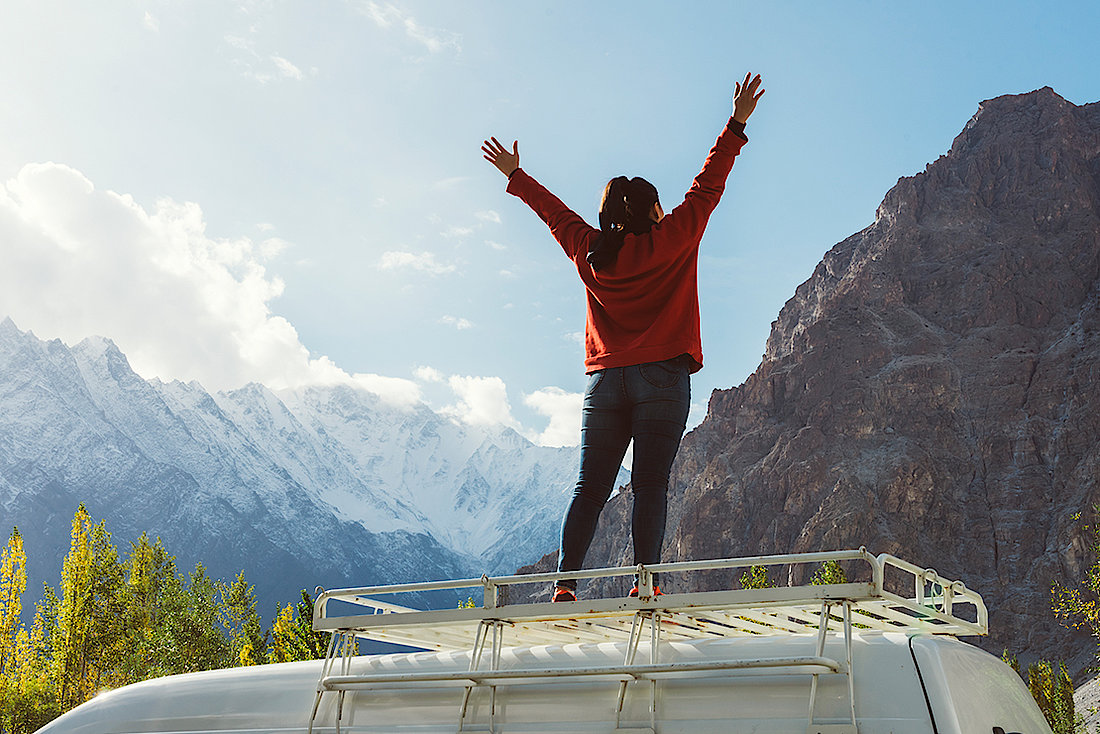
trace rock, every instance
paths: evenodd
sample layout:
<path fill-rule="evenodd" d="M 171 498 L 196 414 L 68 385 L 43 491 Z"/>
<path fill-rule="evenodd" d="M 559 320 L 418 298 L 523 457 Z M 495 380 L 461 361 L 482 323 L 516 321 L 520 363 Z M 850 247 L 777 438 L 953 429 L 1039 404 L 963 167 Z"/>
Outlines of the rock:
<path fill-rule="evenodd" d="M 1087 732 L 1094 732 L 1100 725 L 1100 680 L 1093 678 L 1079 686 L 1075 691 L 1073 696 L 1075 713 L 1081 720 L 1084 726 L 1080 731 Z"/>
<path fill-rule="evenodd" d="M 1060 625 L 1050 611 L 1051 584 L 1077 584 L 1095 558 L 1088 526 L 1100 497 L 1100 392 L 1100 103 L 1076 107 L 1046 88 L 985 101 L 946 154 L 915 176 L 901 179 L 879 206 L 874 223 L 833 247 L 778 314 L 760 366 L 741 386 L 713 392 L 705 422 L 684 438 L 671 478 L 665 561 L 866 547 L 874 553 L 891 553 L 959 580 L 982 593 L 990 610 L 991 636 L 975 642 L 998 655 L 1007 647 L 1025 663 L 1035 659 L 1064 660 L 1076 674 L 1094 660 L 1095 642 Z M 629 490 L 608 503 L 587 566 L 629 564 Z M 733 583 L 733 579 L 710 576 L 687 581 L 698 589 Z M 617 593 L 608 583 L 589 593 Z"/>

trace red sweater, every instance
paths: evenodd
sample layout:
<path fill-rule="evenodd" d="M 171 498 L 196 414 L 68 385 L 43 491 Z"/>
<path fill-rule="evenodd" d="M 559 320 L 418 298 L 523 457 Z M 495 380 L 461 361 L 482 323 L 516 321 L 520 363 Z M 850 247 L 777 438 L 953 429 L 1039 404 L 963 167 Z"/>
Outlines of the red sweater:
<path fill-rule="evenodd" d="M 511 175 L 506 191 L 522 199 L 547 225 L 577 269 L 587 293 L 586 348 L 586 372 L 670 359 L 685 353 L 694 358 L 692 373 L 702 368 L 702 358 L 697 279 L 698 249 L 707 221 L 719 201 L 734 161 L 746 141 L 740 127 L 731 120 L 716 142 L 682 202 L 647 233 L 640 235 L 627 234 L 615 261 L 595 273 L 586 260 L 589 245 L 600 233 L 520 168 Z"/>

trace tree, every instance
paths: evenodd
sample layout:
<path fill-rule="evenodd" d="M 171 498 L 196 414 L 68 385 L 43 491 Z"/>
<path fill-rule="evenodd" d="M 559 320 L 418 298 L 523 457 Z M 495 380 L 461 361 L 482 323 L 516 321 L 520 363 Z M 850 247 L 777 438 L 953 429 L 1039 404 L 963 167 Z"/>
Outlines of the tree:
<path fill-rule="evenodd" d="M 13 528 L 7 544 L 0 556 L 0 686 L 4 685 L 9 669 L 13 667 L 17 633 L 20 629 L 20 615 L 22 611 L 22 603 L 21 599 L 26 587 L 26 557 L 23 545 L 23 540 L 17 528 Z"/>
<path fill-rule="evenodd" d="M 262 621 L 256 610 L 256 600 L 253 587 L 246 582 L 242 571 L 231 585 L 219 581 L 220 611 L 221 626 L 229 636 L 233 665 L 258 665 L 267 662 L 267 650 L 269 633 L 262 630 Z"/>
<path fill-rule="evenodd" d="M 60 600 L 50 642 L 52 655 L 50 674 L 56 687 L 59 705 L 64 711 L 88 699 L 103 686 L 117 684 L 111 675 L 111 654 L 122 635 L 119 592 L 124 572 L 103 520 L 94 525 L 82 503 L 73 518 L 70 551 L 63 562 Z"/>
<path fill-rule="evenodd" d="M 272 643 L 270 653 L 270 662 L 285 662 L 316 659 L 325 657 L 327 650 L 327 636 L 313 631 L 312 624 L 313 600 L 306 590 L 301 590 L 301 598 L 296 607 L 288 604 L 280 609 L 272 628 Z"/>
<path fill-rule="evenodd" d="M 73 516 L 70 548 L 62 563 L 61 583 L 57 591 L 46 584 L 30 631 L 19 622 L 26 579 L 22 538 L 16 528 L 0 556 L 0 734 L 28 734 L 102 690 L 165 675 L 218 668 L 324 657 L 328 638 L 311 630 L 313 599 L 303 590 L 300 602 L 281 607 L 271 630 L 265 630 L 257 610 L 254 589 L 240 573 L 231 584 L 210 578 L 201 562 L 187 576 L 178 572 L 175 559 L 158 538 L 152 542 L 146 534 L 130 544 L 129 554 L 121 560 L 103 520 L 95 524 L 83 504 Z"/>
<path fill-rule="evenodd" d="M 773 588 L 777 584 L 769 578 L 767 568 L 763 566 L 751 566 L 744 572 L 740 578 L 740 584 L 742 589 L 754 589 Z"/>
<path fill-rule="evenodd" d="M 1073 698 L 1074 688 L 1070 677 L 1063 663 L 1054 664 L 1047 661 L 1038 661 L 1028 666 L 1026 674 L 1022 673 L 1017 659 L 1005 651 L 1003 658 L 1025 681 L 1032 695 L 1050 726 L 1054 734 L 1073 734 L 1083 730 L 1083 721 L 1076 715 Z"/>
<path fill-rule="evenodd" d="M 846 574 L 838 561 L 830 560 L 825 562 L 811 575 L 810 584 L 814 585 L 842 584 L 848 581 Z"/>
<path fill-rule="evenodd" d="M 1052 586 L 1052 609 L 1064 626 L 1074 629 L 1088 629 L 1096 640 L 1100 643 L 1100 580 L 1100 525 L 1094 524 L 1083 528 L 1092 532 L 1093 536 L 1092 544 L 1095 560 L 1086 570 L 1084 582 L 1074 587 L 1068 587 L 1056 581 Z M 1092 508 L 1095 513 L 1100 514 L 1100 506 Z M 1073 518 L 1079 520 L 1080 514 Z"/>

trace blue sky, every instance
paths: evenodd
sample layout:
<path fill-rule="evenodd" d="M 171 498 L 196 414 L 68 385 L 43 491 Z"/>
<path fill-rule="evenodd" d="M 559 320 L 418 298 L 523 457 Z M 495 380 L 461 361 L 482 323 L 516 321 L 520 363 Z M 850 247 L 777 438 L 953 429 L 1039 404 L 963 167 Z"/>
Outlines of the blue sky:
<path fill-rule="evenodd" d="M 41 337 L 74 342 L 93 333 L 113 338 L 144 376 L 196 380 L 215 390 L 254 380 L 278 387 L 351 379 L 400 403 L 421 400 L 468 423 L 507 424 L 544 443 L 574 443 L 582 368 L 584 298 L 574 271 L 538 219 L 504 191 L 505 178 L 481 158 L 480 142 L 487 135 L 520 140 L 521 165 L 592 222 L 602 185 L 615 174 L 641 175 L 656 183 L 667 211 L 677 204 L 728 116 L 734 82 L 750 71 L 762 73 L 767 91 L 748 126 L 749 140 L 703 242 L 700 281 L 705 369 L 694 377 L 692 424 L 702 419 L 711 389 L 739 385 L 759 363 L 772 319 L 831 246 L 868 225 L 888 188 L 944 153 L 983 99 L 1050 86 L 1076 105 L 1100 100 L 1100 5 L 1095 3 L 939 2 L 446 2 L 138 0 L 5 0 L 0 48 L 0 313 Z"/>

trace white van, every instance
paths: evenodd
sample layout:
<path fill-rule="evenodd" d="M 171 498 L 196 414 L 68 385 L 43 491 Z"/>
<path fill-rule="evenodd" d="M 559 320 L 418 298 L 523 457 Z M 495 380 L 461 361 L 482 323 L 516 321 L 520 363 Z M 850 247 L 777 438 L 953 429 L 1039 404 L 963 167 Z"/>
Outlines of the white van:
<path fill-rule="evenodd" d="M 887 555 L 877 557 L 862 550 L 722 560 L 576 572 L 574 578 L 639 574 L 639 597 L 557 603 L 501 604 L 504 589 L 515 584 L 551 581 L 559 575 L 502 577 L 329 591 L 317 598 L 313 627 L 333 633 L 327 660 L 222 670 L 156 679 L 102 694 L 39 730 L 44 734 L 332 732 L 430 734 L 455 732 L 693 734 L 716 732 L 829 734 L 1050 734 L 1050 729 L 1018 675 L 998 659 L 955 638 L 987 633 L 987 615 L 981 597 L 961 584 Z M 653 596 L 652 574 L 768 566 L 783 568 L 827 561 L 867 564 L 869 581 L 673 594 Z M 385 595 L 479 587 L 485 602 L 473 608 L 415 610 L 379 599 Z M 425 652 L 364 656 L 354 654 L 360 638 L 426 647 Z"/>

